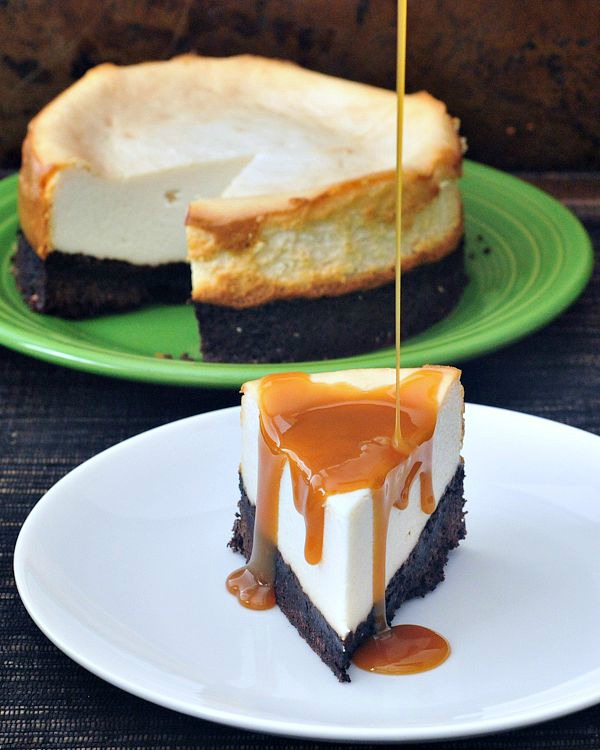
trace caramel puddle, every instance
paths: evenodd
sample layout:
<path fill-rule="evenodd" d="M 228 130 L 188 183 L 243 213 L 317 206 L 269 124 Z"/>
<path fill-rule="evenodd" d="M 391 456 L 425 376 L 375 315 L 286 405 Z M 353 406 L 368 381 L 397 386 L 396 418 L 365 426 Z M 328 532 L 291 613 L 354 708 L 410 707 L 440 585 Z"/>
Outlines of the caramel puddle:
<path fill-rule="evenodd" d="M 402 624 L 391 627 L 365 641 L 353 655 L 353 663 L 361 669 L 379 674 L 394 675 L 414 674 L 430 670 L 442 664 L 451 653 L 450 645 L 444 637 L 434 631 L 420 625 Z"/>

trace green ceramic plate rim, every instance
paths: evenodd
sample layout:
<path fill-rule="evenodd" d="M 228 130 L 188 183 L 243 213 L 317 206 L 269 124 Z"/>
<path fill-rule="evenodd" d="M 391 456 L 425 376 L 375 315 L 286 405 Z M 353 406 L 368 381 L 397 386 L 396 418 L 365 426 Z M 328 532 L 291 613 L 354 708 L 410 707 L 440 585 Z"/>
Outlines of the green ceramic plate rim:
<path fill-rule="evenodd" d="M 557 277 L 546 295 L 530 309 L 501 322 L 496 328 L 484 330 L 457 341 L 453 335 L 447 343 L 430 344 L 422 335 L 408 342 L 403 349 L 402 366 L 416 366 L 427 362 L 453 364 L 491 352 L 534 332 L 558 315 L 580 294 L 590 277 L 593 265 L 593 251 L 589 237 L 578 219 L 560 203 L 542 191 L 512 176 L 481 164 L 465 160 L 465 176 L 481 184 L 481 195 L 485 194 L 486 181 L 497 192 L 504 192 L 506 200 L 502 208 L 495 206 L 494 211 L 509 209 L 515 200 L 528 200 L 547 224 L 552 224 L 563 245 L 563 273 Z M 51 326 L 41 332 L 25 330 L 16 319 L 0 319 L 0 343 L 25 354 L 60 365 L 88 372 L 132 380 L 184 386 L 237 387 L 243 382 L 274 371 L 291 370 L 318 371 L 356 367 L 394 366 L 394 349 L 387 348 L 371 353 L 343 359 L 266 365 L 189 362 L 162 359 L 103 347 L 79 341 L 54 331 Z M 14 199 L 18 177 L 14 175 L 0 181 L 0 211 L 8 193 Z"/>

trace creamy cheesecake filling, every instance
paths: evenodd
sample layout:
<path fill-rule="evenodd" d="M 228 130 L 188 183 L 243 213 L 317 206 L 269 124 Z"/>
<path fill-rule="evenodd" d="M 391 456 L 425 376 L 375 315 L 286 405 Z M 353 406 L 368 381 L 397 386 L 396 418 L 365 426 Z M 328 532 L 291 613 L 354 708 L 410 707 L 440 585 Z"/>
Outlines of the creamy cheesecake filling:
<path fill-rule="evenodd" d="M 155 265 L 174 262 L 186 262 L 187 246 L 184 222 L 189 202 L 199 198 L 218 198 L 253 157 L 241 154 L 235 157 L 167 169 L 153 173 L 123 177 L 105 177 L 81 168 L 64 169 L 55 177 L 53 209 L 50 219 L 50 238 L 52 247 L 69 254 L 82 254 L 101 259 L 121 260 L 140 265 Z"/>
<path fill-rule="evenodd" d="M 346 492 L 335 492 L 326 496 L 324 506 L 321 550 L 312 551 L 313 564 L 307 561 L 307 530 L 305 518 L 298 510 L 298 498 L 294 499 L 293 463 L 286 459 L 279 486 L 277 527 L 274 531 L 278 548 L 284 560 L 293 570 L 306 594 L 341 638 L 354 631 L 368 616 L 379 593 L 374 590 L 374 528 L 377 524 L 377 488 L 366 486 Z M 425 448 L 430 450 L 431 473 L 433 496 L 429 505 L 423 508 L 424 497 L 418 471 L 407 481 L 410 465 L 414 467 L 418 461 L 409 459 L 401 471 L 394 491 L 403 507 L 391 509 L 387 535 L 384 588 L 409 555 L 457 467 L 462 439 L 462 392 L 456 371 L 451 368 L 427 368 L 439 375 L 435 398 L 437 415 L 431 438 L 416 448 L 416 455 Z M 249 501 L 256 504 L 258 489 L 259 455 L 261 444 L 260 380 L 245 385 L 242 402 L 243 442 L 241 471 Z M 312 375 L 310 379 L 318 383 L 344 383 L 372 394 L 373 389 L 391 388 L 391 405 L 393 410 L 394 371 L 388 370 L 366 370 Z M 421 371 L 402 370 L 402 382 L 416 378 Z M 405 485 L 409 490 L 403 503 L 401 489 Z M 388 481 L 394 482 L 392 469 L 388 474 Z M 324 436 L 315 435 L 316 446 Z M 424 456 L 412 455 L 414 460 Z"/>
<path fill-rule="evenodd" d="M 173 262 L 186 262 L 188 255 L 185 220 L 189 204 L 195 201 L 224 199 L 235 195 L 235 182 L 257 158 L 249 154 L 134 176 L 104 176 L 78 167 L 62 170 L 55 175 L 53 187 L 53 206 L 49 221 L 50 247 L 68 254 L 84 254 L 100 259 L 121 260 L 140 265 L 154 265 Z M 348 212 L 343 216 L 309 223 L 303 227 L 269 229 L 251 260 L 253 273 L 272 283 L 283 283 L 293 290 L 298 281 L 305 283 L 307 273 L 325 272 L 328 277 L 335 273 L 370 274 L 380 269 L 394 266 L 394 221 L 365 221 L 364 211 Z M 402 254 L 404 258 L 444 243 L 455 244 L 462 227 L 462 208 L 457 179 L 448 179 L 440 187 L 438 195 L 417 213 L 406 217 Z M 211 288 L 220 288 L 223 276 L 246 274 L 248 261 L 234 248 L 224 246 L 211 259 L 191 262 L 193 288 L 197 298 L 211 301 Z"/>
<path fill-rule="evenodd" d="M 35 252 L 43 259 L 53 250 L 149 265 L 185 260 L 185 241 L 182 227 L 188 205 L 192 217 L 204 216 L 206 202 L 217 201 L 226 213 L 235 199 L 251 201 L 256 220 L 277 211 L 281 194 L 293 196 L 299 209 L 292 217 L 287 229 L 302 228 L 303 206 L 311 195 L 333 187 L 342 194 L 356 181 L 394 170 L 396 99 L 393 92 L 304 70 L 290 63 L 256 57 L 207 58 L 189 55 L 166 61 L 120 67 L 108 64 L 97 66 L 43 109 L 30 124 L 23 151 L 19 207 L 22 229 Z M 423 91 L 405 97 L 404 170 L 416 192 L 417 207 L 410 214 L 430 203 L 442 181 L 459 176 L 462 151 L 457 122 L 448 115 L 444 105 Z M 236 224 L 237 217 L 224 215 L 224 224 Z"/>

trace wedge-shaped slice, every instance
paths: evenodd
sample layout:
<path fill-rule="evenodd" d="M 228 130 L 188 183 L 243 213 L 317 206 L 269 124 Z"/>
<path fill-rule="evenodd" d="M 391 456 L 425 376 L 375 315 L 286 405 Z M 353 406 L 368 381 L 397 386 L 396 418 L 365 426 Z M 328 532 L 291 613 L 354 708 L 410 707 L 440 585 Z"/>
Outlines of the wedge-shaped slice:
<path fill-rule="evenodd" d="M 395 371 L 386 369 L 346 371 L 305 375 L 300 373 L 271 376 L 244 384 L 242 403 L 243 448 L 240 472 L 242 494 L 231 546 L 249 558 L 254 544 L 258 546 L 249 564 L 254 575 L 266 579 L 263 546 L 274 545 L 273 585 L 276 601 L 307 642 L 341 680 L 345 680 L 353 651 L 374 631 L 373 607 L 385 589 L 388 620 L 405 599 L 427 593 L 441 581 L 448 553 L 464 535 L 462 461 L 460 455 L 463 432 L 463 394 L 457 369 L 442 367 L 401 370 L 402 427 L 405 443 L 399 454 L 393 448 L 395 405 Z M 272 461 L 283 460 L 278 473 Z"/>

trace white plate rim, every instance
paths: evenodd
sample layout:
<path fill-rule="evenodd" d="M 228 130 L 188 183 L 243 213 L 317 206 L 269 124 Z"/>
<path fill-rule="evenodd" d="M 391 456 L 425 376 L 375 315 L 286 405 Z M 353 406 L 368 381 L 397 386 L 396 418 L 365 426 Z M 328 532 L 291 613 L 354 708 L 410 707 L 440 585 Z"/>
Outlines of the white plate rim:
<path fill-rule="evenodd" d="M 155 704 L 183 714 L 241 729 L 275 735 L 317 740 L 365 743 L 408 742 L 466 738 L 521 728 L 558 718 L 600 703 L 600 681 L 594 690 L 582 689 L 559 701 L 551 701 L 535 710 L 523 709 L 498 716 L 427 727 L 380 727 L 346 728 L 342 726 L 256 717 L 250 712 L 220 709 L 199 704 L 192 710 L 186 702 L 146 688 L 142 685 L 113 673 L 94 660 L 72 648 L 68 642 L 46 625 L 25 582 L 24 557 L 33 520 L 59 497 L 61 483 L 76 473 L 85 472 L 90 464 L 148 436 L 180 429 L 193 422 L 224 418 L 239 411 L 239 405 L 189 417 L 154 428 L 131 437 L 104 450 L 79 465 L 54 484 L 40 499 L 29 513 L 21 529 L 15 546 L 13 564 L 16 586 L 20 597 L 30 617 L 43 634 L 62 652 L 86 670 L 107 682 L 133 695 Z M 575 427 L 523 412 L 485 405 L 465 403 L 466 420 L 471 412 L 488 413 L 490 418 L 512 418 L 529 420 L 569 432 L 573 431 L 600 444 L 600 436 Z"/>

